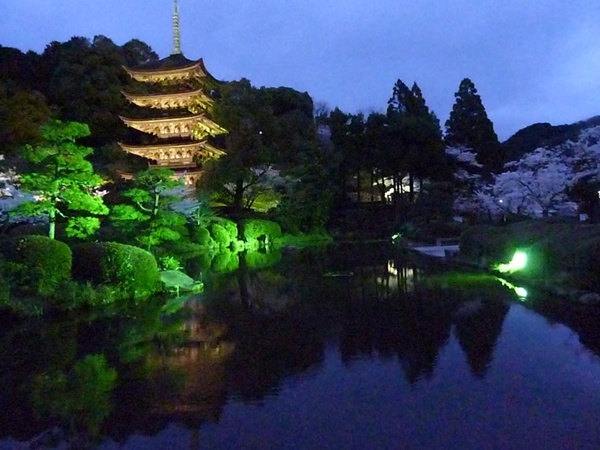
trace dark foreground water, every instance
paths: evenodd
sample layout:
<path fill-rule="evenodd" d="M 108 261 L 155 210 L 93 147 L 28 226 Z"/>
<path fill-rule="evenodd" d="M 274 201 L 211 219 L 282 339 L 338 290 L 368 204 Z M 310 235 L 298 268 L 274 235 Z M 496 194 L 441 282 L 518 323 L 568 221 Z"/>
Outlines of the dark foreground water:
<path fill-rule="evenodd" d="M 27 448 L 31 446 L 93 446 L 104 449 L 206 448 L 211 449 L 600 449 L 600 320 L 595 312 L 563 308 L 552 299 L 531 290 L 526 294 L 490 276 L 452 272 L 418 263 L 386 246 L 339 246 L 323 251 L 286 251 L 274 267 L 252 270 L 257 257 L 242 260 L 238 271 L 207 279 L 207 292 L 189 300 L 188 308 L 167 315 L 156 306 L 100 314 L 87 313 L 53 320 L 5 319 L 0 335 L 2 340 L 0 448 Z M 81 363 L 90 353 L 106 361 Z"/>

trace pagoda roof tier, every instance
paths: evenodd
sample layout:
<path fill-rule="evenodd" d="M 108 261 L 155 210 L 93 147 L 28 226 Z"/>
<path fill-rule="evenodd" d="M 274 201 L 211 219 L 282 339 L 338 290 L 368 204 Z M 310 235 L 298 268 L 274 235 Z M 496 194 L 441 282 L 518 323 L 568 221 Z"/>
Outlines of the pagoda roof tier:
<path fill-rule="evenodd" d="M 119 144 L 124 151 L 156 162 L 156 165 L 170 168 L 195 167 L 197 159 L 210 159 L 217 158 L 223 155 L 224 151 L 215 147 L 206 141 L 189 141 L 191 142 L 165 144 L 143 145 L 131 145 L 120 143 Z"/>
<path fill-rule="evenodd" d="M 168 94 L 148 94 L 144 95 L 132 94 L 125 92 L 122 93 L 129 101 L 141 107 L 160 109 L 187 109 L 194 106 L 199 105 L 204 108 L 209 108 L 213 103 L 213 99 L 205 94 L 202 89 L 192 91 Z"/>
<path fill-rule="evenodd" d="M 204 78 L 215 84 L 220 83 L 207 70 L 202 59 L 194 61 L 188 59 L 181 54 L 173 54 L 158 61 L 153 62 L 134 68 L 123 67 L 130 76 L 141 82 L 150 82 L 154 83 L 165 82 L 179 82 L 194 79 L 199 79 Z"/>
<path fill-rule="evenodd" d="M 126 125 L 145 133 L 152 134 L 161 138 L 176 138 L 174 137 L 187 138 L 191 137 L 200 138 L 208 135 L 212 136 L 228 132 L 203 114 L 198 114 L 189 116 L 140 119 L 132 119 L 119 116 Z"/>

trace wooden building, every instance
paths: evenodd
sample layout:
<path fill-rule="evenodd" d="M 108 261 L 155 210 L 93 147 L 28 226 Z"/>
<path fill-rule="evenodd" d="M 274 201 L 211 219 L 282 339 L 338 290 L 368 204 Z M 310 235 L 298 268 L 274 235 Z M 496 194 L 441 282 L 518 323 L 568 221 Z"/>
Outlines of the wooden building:
<path fill-rule="evenodd" d="M 177 0 L 174 0 L 174 49 L 171 55 L 158 61 L 134 68 L 124 67 L 128 74 L 142 85 L 139 91 L 144 93 L 124 92 L 125 98 L 138 107 L 139 117 L 120 117 L 126 125 L 143 133 L 142 144 L 132 145 L 120 142 L 121 148 L 126 152 L 145 158 L 151 168 L 159 167 L 174 170 L 189 185 L 194 185 L 201 176 L 202 165 L 207 159 L 220 157 L 224 152 L 211 142 L 213 137 L 228 132 L 212 120 L 211 115 L 214 103 L 214 95 L 220 83 L 207 70 L 202 59 L 194 61 L 188 59 L 182 54 L 180 46 L 179 15 Z"/>

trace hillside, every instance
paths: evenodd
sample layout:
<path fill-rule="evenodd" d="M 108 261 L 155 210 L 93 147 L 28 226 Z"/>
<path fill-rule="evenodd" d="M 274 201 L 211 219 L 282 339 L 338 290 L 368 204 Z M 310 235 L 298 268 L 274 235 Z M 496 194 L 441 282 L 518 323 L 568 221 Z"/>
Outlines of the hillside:
<path fill-rule="evenodd" d="M 571 124 L 554 126 L 548 123 L 537 123 L 521 129 L 508 139 L 501 144 L 505 153 L 507 162 L 519 159 L 525 154 L 530 152 L 538 148 L 551 148 L 556 147 L 568 141 L 577 141 L 581 131 L 595 127 L 600 125 L 600 116 L 596 116 L 591 118 Z"/>

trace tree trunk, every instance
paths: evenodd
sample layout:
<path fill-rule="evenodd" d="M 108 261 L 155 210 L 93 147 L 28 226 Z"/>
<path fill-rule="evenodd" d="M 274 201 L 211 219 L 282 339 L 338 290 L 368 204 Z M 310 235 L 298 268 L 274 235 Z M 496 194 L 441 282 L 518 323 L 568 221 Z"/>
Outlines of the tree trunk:
<path fill-rule="evenodd" d="M 244 193 L 243 180 L 242 178 L 238 178 L 236 181 L 236 185 L 234 194 L 233 205 L 235 211 L 238 212 L 242 211 L 243 207 L 243 197 Z"/>
<path fill-rule="evenodd" d="M 155 219 L 156 218 L 158 214 L 160 198 L 160 194 L 156 192 L 154 194 L 154 200 L 151 215 L 151 220 Z"/>
<path fill-rule="evenodd" d="M 49 230 L 48 235 L 50 239 L 55 239 L 56 227 L 56 221 L 58 198 L 59 189 L 58 182 L 58 165 L 56 165 L 54 179 L 52 187 L 51 202 L 51 206 L 48 214 L 49 222 Z"/>
<path fill-rule="evenodd" d="M 50 239 L 55 239 L 56 225 L 56 209 L 51 207 L 48 215 L 49 217 L 49 228 L 48 235 Z"/>

